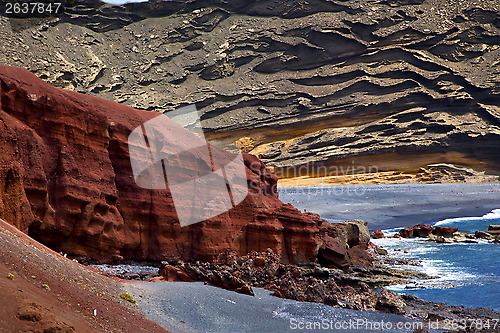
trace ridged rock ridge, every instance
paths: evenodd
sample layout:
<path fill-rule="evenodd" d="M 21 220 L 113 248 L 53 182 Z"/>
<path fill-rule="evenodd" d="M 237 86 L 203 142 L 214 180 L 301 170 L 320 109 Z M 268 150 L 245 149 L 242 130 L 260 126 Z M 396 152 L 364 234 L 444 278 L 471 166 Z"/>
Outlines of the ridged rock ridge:
<path fill-rule="evenodd" d="M 0 62 L 27 68 L 52 84 L 123 103 L 136 108 L 160 111 L 170 110 L 186 104 L 196 104 L 202 115 L 203 124 L 213 138 L 233 142 L 244 137 L 254 143 L 244 148 L 260 157 L 282 177 L 349 173 L 399 171 L 417 174 L 421 168 L 441 162 L 474 169 L 497 177 L 500 164 L 497 148 L 500 143 L 499 83 L 500 79 L 500 4 L 494 0 L 470 0 L 451 3 L 445 0 L 311 1 L 257 1 L 158 1 L 120 6 L 105 6 L 98 1 L 82 3 L 70 8 L 59 18 L 15 19 L 0 17 Z M 425 174 L 418 178 L 428 181 L 441 181 Z M 459 174 L 447 180 L 463 180 Z"/>

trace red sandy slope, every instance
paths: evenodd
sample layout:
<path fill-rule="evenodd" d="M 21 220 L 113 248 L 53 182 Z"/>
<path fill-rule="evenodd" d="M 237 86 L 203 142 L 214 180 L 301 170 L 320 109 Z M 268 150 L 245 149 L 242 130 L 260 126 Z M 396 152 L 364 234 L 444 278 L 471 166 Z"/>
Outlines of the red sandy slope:
<path fill-rule="evenodd" d="M 133 311 L 134 306 L 118 297 L 122 292 L 120 283 L 93 272 L 80 265 L 58 254 L 20 232 L 0 219 L 0 332 L 23 332 L 27 331 L 46 332 L 166 332 L 165 330 Z"/>

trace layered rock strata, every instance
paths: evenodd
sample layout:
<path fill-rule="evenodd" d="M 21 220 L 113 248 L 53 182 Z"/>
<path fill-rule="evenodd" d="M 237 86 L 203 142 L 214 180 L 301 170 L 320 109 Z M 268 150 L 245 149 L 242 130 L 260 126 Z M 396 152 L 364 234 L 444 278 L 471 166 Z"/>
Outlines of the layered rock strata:
<path fill-rule="evenodd" d="M 171 0 L 112 6 L 98 2 L 71 2 L 64 14 L 56 18 L 20 19 L 0 17 L 0 63 L 28 68 L 42 78 L 55 85 L 120 102 L 136 108 L 160 111 L 170 110 L 186 104 L 196 104 L 201 113 L 204 126 L 213 138 L 233 142 L 243 139 L 243 148 L 259 156 L 282 177 L 316 177 L 361 174 L 370 176 L 356 179 L 342 178 L 337 182 L 406 182 L 493 181 L 497 179 L 500 162 L 497 150 L 500 143 L 499 74 L 500 7 L 498 1 L 461 1 L 451 4 L 444 0 L 312 1 L 260 2 L 195 0 L 189 1 Z M 429 166 L 446 163 L 449 170 Z"/>

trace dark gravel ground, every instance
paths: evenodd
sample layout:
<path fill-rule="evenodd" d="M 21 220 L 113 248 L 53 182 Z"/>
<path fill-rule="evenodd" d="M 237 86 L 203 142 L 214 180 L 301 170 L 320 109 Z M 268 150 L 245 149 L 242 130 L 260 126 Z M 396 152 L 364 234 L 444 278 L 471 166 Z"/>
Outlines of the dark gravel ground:
<path fill-rule="evenodd" d="M 317 303 L 301 302 L 283 299 L 271 296 L 269 291 L 254 287 L 255 297 L 248 296 L 195 282 L 166 282 L 154 283 L 138 282 L 130 286 L 130 294 L 135 298 L 146 317 L 158 323 L 165 328 L 173 332 L 213 332 L 222 333 L 247 332 L 251 333 L 266 332 L 294 332 L 298 331 L 317 332 L 365 333 L 372 332 L 413 332 L 413 329 L 396 329 L 396 325 L 411 325 L 412 321 L 404 317 L 392 314 L 387 314 L 340 309 Z M 300 329 L 299 322 L 304 324 L 316 322 L 326 326 L 322 329 Z M 382 320 L 385 324 L 384 329 L 375 325 L 381 325 Z M 340 327 L 336 330 L 335 325 L 344 325 L 344 328 Z"/>

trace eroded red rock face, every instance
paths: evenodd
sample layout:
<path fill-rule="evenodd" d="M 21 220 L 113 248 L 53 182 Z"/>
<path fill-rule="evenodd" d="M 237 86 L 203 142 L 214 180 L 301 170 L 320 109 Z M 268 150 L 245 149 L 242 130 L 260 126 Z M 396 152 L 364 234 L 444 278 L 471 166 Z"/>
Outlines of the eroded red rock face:
<path fill-rule="evenodd" d="M 380 239 L 385 238 L 385 236 L 381 230 L 380 229 L 375 231 L 370 234 L 370 237 L 374 239 Z"/>
<path fill-rule="evenodd" d="M 177 259 L 210 261 L 223 254 L 232 252 L 238 255 L 270 248 L 282 258 L 283 262 L 306 263 L 315 260 L 326 234 L 338 238 L 344 253 L 351 247 L 364 245 L 366 239 L 360 241 L 341 231 L 342 237 L 335 236 L 336 226 L 329 232 L 317 214 L 302 213 L 292 206 L 281 202 L 276 191 L 277 177 L 271 174 L 260 160 L 251 155 L 244 155 L 250 193 L 244 201 L 229 211 L 203 222 L 180 228 L 170 190 L 146 190 L 135 185 L 129 157 L 127 139 L 132 130 L 158 114 L 139 110 L 108 101 L 52 87 L 24 69 L 0 66 L 0 217 L 57 251 L 103 260 L 129 258 L 163 260 Z M 192 134 L 172 122 L 172 127 L 180 137 L 188 139 Z"/>
<path fill-rule="evenodd" d="M 399 231 L 399 235 L 404 238 L 422 237 L 423 238 L 427 237 L 432 233 L 434 229 L 432 226 L 428 225 L 419 224 L 414 226 L 405 228 Z"/>

